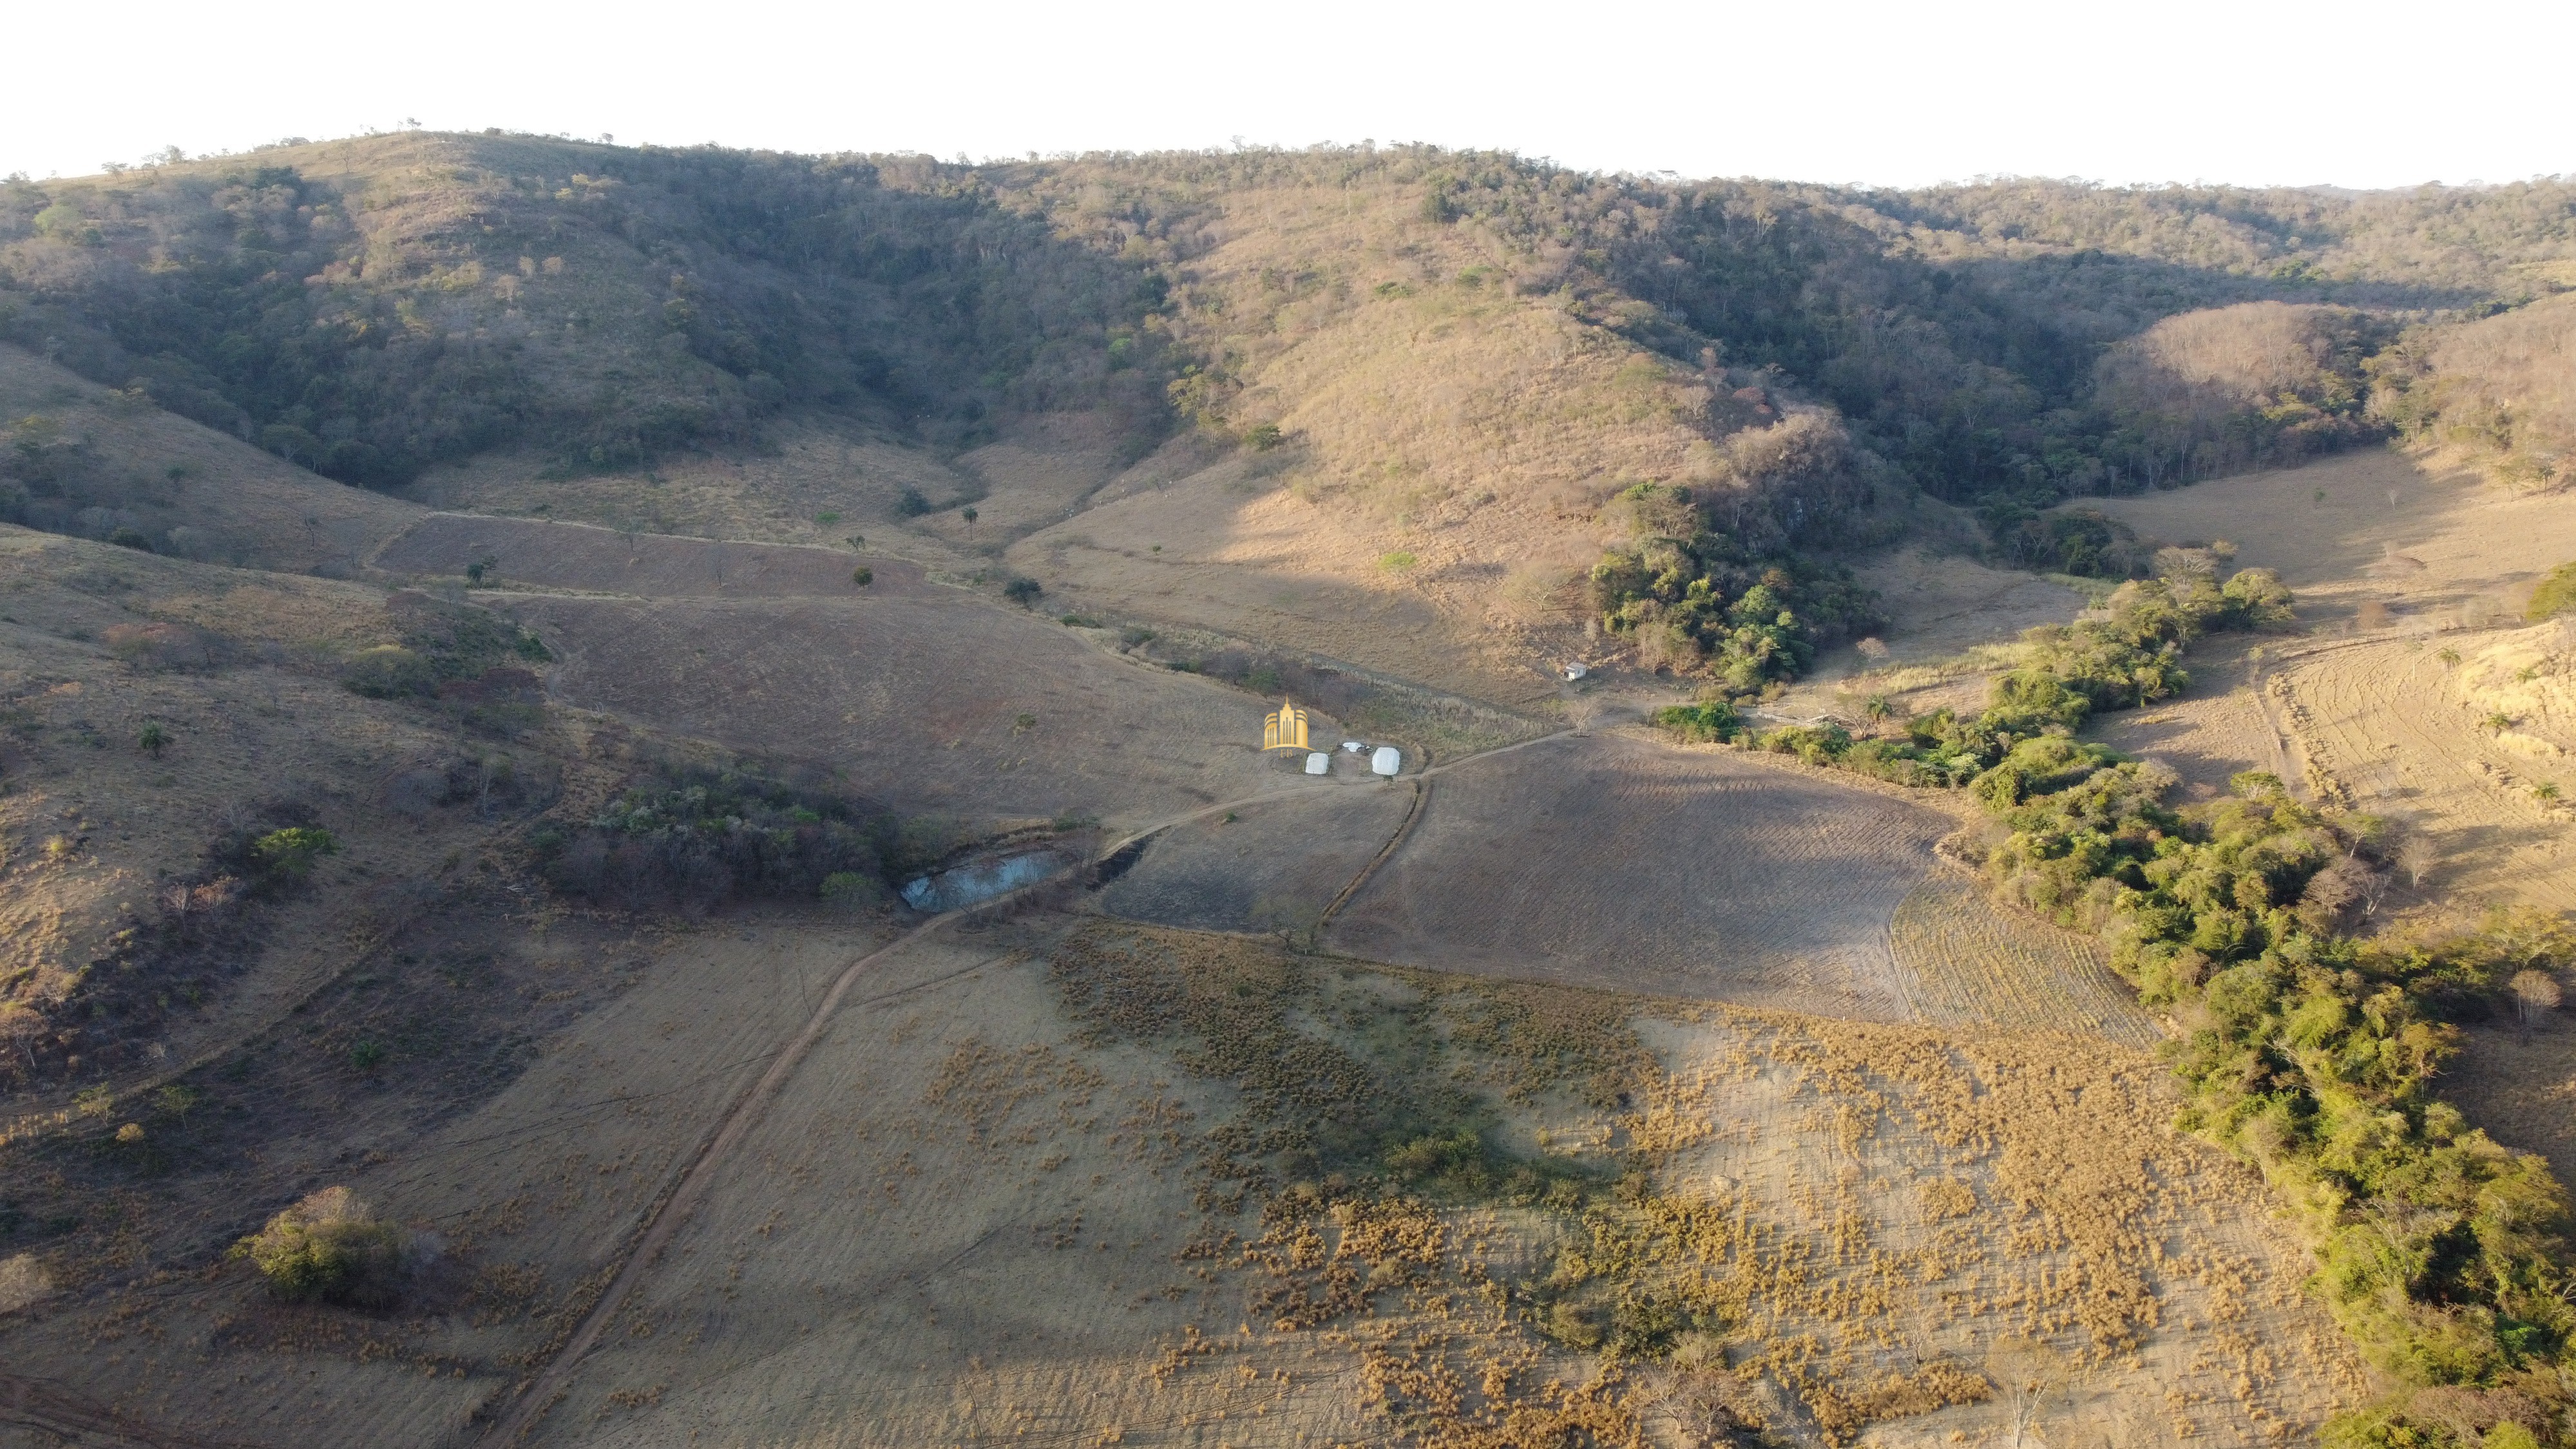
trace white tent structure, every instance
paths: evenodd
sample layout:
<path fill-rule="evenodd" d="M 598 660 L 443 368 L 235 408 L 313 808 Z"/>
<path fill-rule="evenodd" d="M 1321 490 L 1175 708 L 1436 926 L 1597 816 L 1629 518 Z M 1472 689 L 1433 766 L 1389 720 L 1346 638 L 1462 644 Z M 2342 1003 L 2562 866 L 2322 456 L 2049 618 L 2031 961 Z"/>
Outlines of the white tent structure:
<path fill-rule="evenodd" d="M 1323 752 L 1309 752 L 1304 763 L 1304 773 L 1311 776 L 1321 776 L 1329 773 L 1331 764 L 1331 754 Z"/>
<path fill-rule="evenodd" d="M 1401 753 L 1395 746 L 1378 746 L 1371 759 L 1371 770 L 1380 776 L 1393 777 L 1399 773 L 1401 766 Z"/>

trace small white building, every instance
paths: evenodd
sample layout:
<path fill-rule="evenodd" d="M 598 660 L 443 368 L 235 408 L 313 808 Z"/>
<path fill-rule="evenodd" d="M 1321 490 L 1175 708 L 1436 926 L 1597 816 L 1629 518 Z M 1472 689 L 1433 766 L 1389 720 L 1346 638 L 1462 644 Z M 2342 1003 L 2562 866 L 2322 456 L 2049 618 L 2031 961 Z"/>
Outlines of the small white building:
<path fill-rule="evenodd" d="M 1304 773 L 1310 776 L 1320 776 L 1329 774 L 1331 764 L 1331 757 L 1329 753 L 1321 752 L 1310 752 L 1306 757 L 1304 765 Z"/>
<path fill-rule="evenodd" d="M 1568 681 L 1577 681 L 1586 677 L 1590 671 L 1590 667 L 1581 661 L 1566 663 L 1563 667 L 1563 677 Z"/>
<path fill-rule="evenodd" d="M 1401 753 L 1395 746 L 1378 746 L 1371 759 L 1371 770 L 1380 776 L 1393 777 L 1399 773 L 1401 766 Z"/>
<path fill-rule="evenodd" d="M 1341 744 L 1341 749 L 1345 752 L 1357 755 L 1368 754 L 1370 746 L 1365 741 L 1355 740 L 1344 740 Z"/>

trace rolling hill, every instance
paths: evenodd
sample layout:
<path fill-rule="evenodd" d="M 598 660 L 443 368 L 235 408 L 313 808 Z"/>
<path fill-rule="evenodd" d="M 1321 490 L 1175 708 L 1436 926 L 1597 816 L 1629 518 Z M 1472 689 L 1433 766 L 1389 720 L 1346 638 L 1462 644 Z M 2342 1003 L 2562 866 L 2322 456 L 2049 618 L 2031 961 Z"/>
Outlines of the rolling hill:
<path fill-rule="evenodd" d="M 2371 193 L 1998 181 L 1914 192 L 1586 174 L 1500 153 L 1358 147 L 992 161 L 633 148 L 487 131 L 293 144 L 0 191 L 0 1441 L 303 1444 L 800 1442 L 1505 1446 L 2334 1443 L 2490 1449 L 2566 1442 L 2569 1033 L 2561 792 L 2568 635 L 2532 586 L 2576 549 L 2563 509 L 2576 185 Z M 1282 694 L 1313 711 L 1316 761 L 1254 747 Z M 1399 747 L 1389 779 L 1338 742 Z"/>

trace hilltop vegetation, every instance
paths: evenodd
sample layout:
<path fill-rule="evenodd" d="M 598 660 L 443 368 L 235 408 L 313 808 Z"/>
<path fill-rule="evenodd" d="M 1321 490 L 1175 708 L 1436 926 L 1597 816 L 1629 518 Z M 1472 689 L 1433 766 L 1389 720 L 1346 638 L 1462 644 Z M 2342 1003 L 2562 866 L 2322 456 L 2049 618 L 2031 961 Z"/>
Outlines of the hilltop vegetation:
<path fill-rule="evenodd" d="M 398 486 L 431 464 L 538 437 L 571 466 L 635 460 L 695 442 L 743 437 L 758 419 L 792 403 L 874 408 L 942 440 L 971 434 L 989 409 L 1159 405 L 1121 392 L 1109 347 L 1158 298 L 1143 268 L 1053 240 L 1042 220 L 1006 211 L 966 176 L 926 163 L 625 149 L 519 138 L 399 137 L 312 146 L 40 186 L 16 178 L 0 191 L 0 336 L 346 482 Z"/>
<path fill-rule="evenodd" d="M 536 438 L 571 465 L 604 464 L 745 434 L 789 405 L 865 409 L 937 443 L 970 443 L 1011 414 L 1105 408 L 1141 449 L 1177 417 L 1266 447 L 1303 435 L 1319 447 L 1318 472 L 1417 510 L 1573 428 L 1616 435 L 1576 461 L 1604 481 L 1708 482 L 1723 471 L 1706 446 L 1801 399 L 1829 404 L 1910 481 L 1948 499 L 2133 489 L 2290 455 L 2366 432 L 2357 366 L 2406 320 L 2519 306 L 2558 287 L 2576 250 L 2576 188 L 2559 182 L 2377 194 L 2003 182 L 1914 193 L 1586 175 L 1503 154 L 1412 148 L 1124 155 L 972 166 L 923 159 L 628 148 L 520 136 L 403 134 L 37 184 L 17 177 L 0 194 L 0 335 L 347 481 L 399 485 L 433 463 Z M 1550 405 L 1525 424 L 1495 415 L 1424 334 L 1518 358 Z M 1402 419 L 1352 414 L 1339 363 L 1357 360 Z M 2179 330 L 2158 323 L 2204 309 L 2226 309 Z"/>

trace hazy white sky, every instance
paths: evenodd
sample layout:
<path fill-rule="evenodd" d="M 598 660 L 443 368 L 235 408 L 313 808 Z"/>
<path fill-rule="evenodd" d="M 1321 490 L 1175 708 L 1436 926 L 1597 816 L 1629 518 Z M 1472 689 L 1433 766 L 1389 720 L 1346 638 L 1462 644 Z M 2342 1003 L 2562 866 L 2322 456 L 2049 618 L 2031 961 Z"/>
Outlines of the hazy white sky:
<path fill-rule="evenodd" d="M 0 96 L 0 172 L 80 175 L 175 144 L 191 154 L 421 122 L 434 129 L 504 128 L 673 144 L 708 142 L 799 150 L 924 150 L 943 156 L 1397 139 L 1512 149 L 1584 168 L 1911 185 L 1983 174 L 2383 186 L 2576 172 L 2576 113 L 2568 105 L 2576 3 L 2237 3 L 1665 4 L 1149 3 L 795 4 L 530 3 L 489 7 L 266 0 L 85 6 L 54 2 L 15 5 L 0 26 L 17 58 Z"/>

